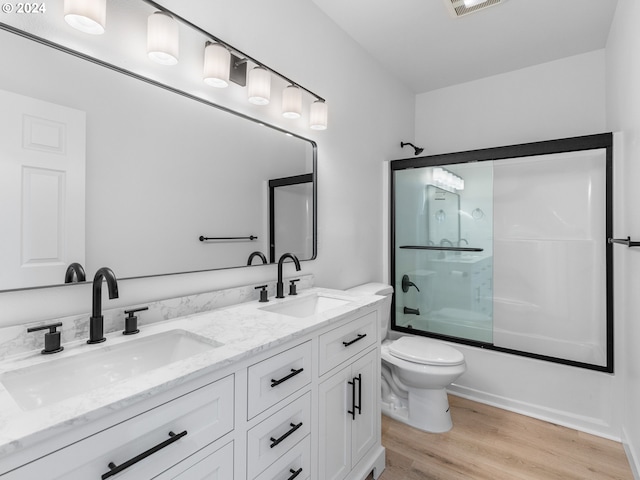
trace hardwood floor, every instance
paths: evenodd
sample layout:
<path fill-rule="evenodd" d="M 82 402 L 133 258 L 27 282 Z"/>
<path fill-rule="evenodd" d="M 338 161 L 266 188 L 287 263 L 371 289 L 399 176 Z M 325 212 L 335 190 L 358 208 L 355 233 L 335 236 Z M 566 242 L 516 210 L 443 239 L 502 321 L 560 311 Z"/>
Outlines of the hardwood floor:
<path fill-rule="evenodd" d="M 383 416 L 382 427 L 382 443 L 386 448 L 387 466 L 380 480 L 563 480 L 607 480 L 611 479 L 634 480 L 622 444 L 454 396 L 449 396 L 454 427 L 450 432 L 442 434 L 429 434 Z"/>

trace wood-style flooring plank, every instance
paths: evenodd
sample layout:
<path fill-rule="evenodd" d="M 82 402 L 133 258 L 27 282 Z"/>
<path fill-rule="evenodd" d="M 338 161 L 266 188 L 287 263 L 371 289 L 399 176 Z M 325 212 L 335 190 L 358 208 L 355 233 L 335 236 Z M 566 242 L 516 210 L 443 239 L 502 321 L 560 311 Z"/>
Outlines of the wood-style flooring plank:
<path fill-rule="evenodd" d="M 449 433 L 431 434 L 413 428 L 384 416 L 382 423 L 382 441 L 387 453 L 387 466 L 379 480 L 627 480 L 634 480 L 622 445 L 616 442 L 458 397 L 449 396 L 454 427 Z"/>

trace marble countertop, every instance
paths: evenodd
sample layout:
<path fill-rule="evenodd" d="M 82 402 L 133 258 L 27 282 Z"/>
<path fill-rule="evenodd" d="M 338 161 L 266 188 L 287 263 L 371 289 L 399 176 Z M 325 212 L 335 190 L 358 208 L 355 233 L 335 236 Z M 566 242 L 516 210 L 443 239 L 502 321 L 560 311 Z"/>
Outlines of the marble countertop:
<path fill-rule="evenodd" d="M 350 301 L 348 303 L 305 318 L 299 318 L 261 310 L 265 306 L 271 306 L 293 300 L 271 298 L 269 303 L 249 302 L 169 320 L 141 327 L 141 332 L 133 336 L 124 336 L 119 332 L 107 334 L 107 342 L 89 346 L 84 339 L 64 345 L 64 351 L 53 355 L 41 355 L 38 350 L 8 358 L 0 364 L 0 460 L 54 435 L 67 432 L 79 424 L 85 424 L 112 412 L 171 389 L 205 374 L 212 373 L 256 354 L 340 321 L 346 316 L 378 305 L 384 298 L 376 296 L 355 296 L 343 291 L 320 288 L 312 288 L 300 292 L 297 299 L 316 294 L 320 294 Z M 121 380 L 45 406 L 24 411 L 1 383 L 2 373 L 100 349 L 109 349 L 119 344 L 176 329 L 187 331 L 223 345 L 126 380 Z"/>

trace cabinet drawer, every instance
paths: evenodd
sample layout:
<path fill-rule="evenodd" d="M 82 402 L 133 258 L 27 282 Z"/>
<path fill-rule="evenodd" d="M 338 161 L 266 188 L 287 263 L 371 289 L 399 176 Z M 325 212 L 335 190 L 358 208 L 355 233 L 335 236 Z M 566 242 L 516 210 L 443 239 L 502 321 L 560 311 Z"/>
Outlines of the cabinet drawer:
<path fill-rule="evenodd" d="M 232 480 L 234 473 L 234 454 L 233 441 L 216 450 L 210 446 L 206 448 L 167 471 L 160 475 L 154 478 L 154 480 Z M 208 452 L 213 449 L 213 453 Z"/>
<path fill-rule="evenodd" d="M 292 393 L 309 384 L 311 380 L 311 342 L 307 342 L 271 357 L 248 368 L 248 420 L 285 398 Z"/>
<path fill-rule="evenodd" d="M 308 436 L 287 452 L 262 473 L 254 480 L 290 480 L 288 479 L 304 480 L 310 478 L 311 468 L 310 455 L 311 451 L 310 444 L 310 435 L 306 435 Z"/>
<path fill-rule="evenodd" d="M 377 312 L 374 311 L 320 336 L 319 341 L 319 374 L 322 375 L 328 371 L 369 347 L 377 342 L 378 320 Z"/>
<path fill-rule="evenodd" d="M 311 405 L 311 394 L 308 393 L 294 401 L 247 432 L 247 468 L 248 478 L 252 479 L 288 451 L 302 439 L 308 435 L 310 431 Z"/>
<path fill-rule="evenodd" d="M 78 480 L 99 479 L 110 470 L 109 464 L 121 465 L 135 457 L 175 438 L 176 440 L 110 478 L 115 480 L 152 478 L 233 429 L 234 407 L 234 377 L 232 375 L 173 400 L 107 429 L 22 467 L 8 475 L 7 479 L 45 478 L 50 479 Z M 169 432 L 176 433 L 173 438 Z"/>

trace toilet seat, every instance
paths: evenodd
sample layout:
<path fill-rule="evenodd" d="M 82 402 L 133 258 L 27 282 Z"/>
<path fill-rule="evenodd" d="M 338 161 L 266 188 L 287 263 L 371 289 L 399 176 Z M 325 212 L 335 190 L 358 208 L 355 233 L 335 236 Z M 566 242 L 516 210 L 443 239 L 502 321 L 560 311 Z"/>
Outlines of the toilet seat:
<path fill-rule="evenodd" d="M 424 365 L 439 365 L 446 366 L 463 364 L 465 362 L 463 354 L 457 350 L 449 346 L 428 339 L 423 337 L 409 336 L 404 336 L 388 344 L 388 351 L 390 355 L 403 360 Z"/>

